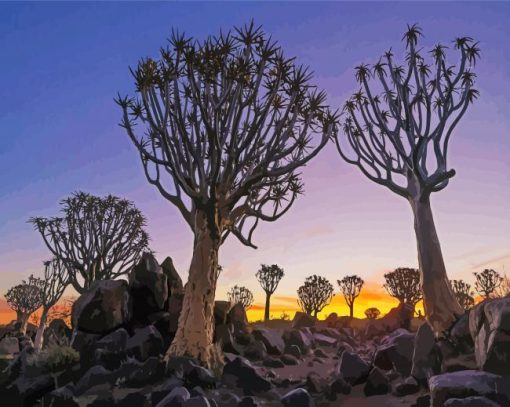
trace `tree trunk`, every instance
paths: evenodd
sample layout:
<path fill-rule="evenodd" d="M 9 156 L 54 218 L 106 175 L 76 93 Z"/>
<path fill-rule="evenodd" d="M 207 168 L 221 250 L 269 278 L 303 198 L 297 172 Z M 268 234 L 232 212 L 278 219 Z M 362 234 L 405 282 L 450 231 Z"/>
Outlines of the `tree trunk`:
<path fill-rule="evenodd" d="M 179 318 L 177 331 L 175 337 L 166 354 L 166 359 L 175 356 L 185 356 L 193 358 L 203 365 L 209 368 L 214 368 L 222 364 L 222 356 L 218 354 L 213 342 L 214 320 L 214 304 L 216 285 L 218 258 L 218 252 L 220 244 L 219 234 L 212 232 L 208 224 L 208 220 L 205 214 L 198 213 L 195 217 L 195 234 L 193 254 L 183 300 L 182 310 Z"/>
<path fill-rule="evenodd" d="M 35 339 L 34 347 L 36 352 L 38 352 L 42 349 L 43 345 L 43 336 L 45 331 L 48 314 L 49 309 L 47 308 L 43 308 L 43 309 L 40 320 Z"/>
<path fill-rule="evenodd" d="M 464 313 L 455 296 L 448 279 L 440 245 L 437 234 L 433 218 L 429 196 L 419 199 L 411 199 L 410 202 L 413 210 L 418 252 L 421 286 L 423 294 L 423 302 L 426 318 L 436 334 L 440 335 L 451 326 L 454 321 Z"/>
<path fill-rule="evenodd" d="M 266 293 L 266 297 L 265 312 L 264 320 L 267 321 L 269 321 L 270 317 L 270 298 L 271 294 L 270 293 Z"/>
<path fill-rule="evenodd" d="M 26 333 L 28 322 L 29 316 L 31 315 L 27 314 L 21 314 L 19 320 L 21 324 L 20 325 L 20 333 L 23 335 L 27 334 Z"/>
<path fill-rule="evenodd" d="M 353 318 L 353 314 L 354 304 L 353 302 L 350 306 L 349 304 L 350 314 L 350 318 Z"/>

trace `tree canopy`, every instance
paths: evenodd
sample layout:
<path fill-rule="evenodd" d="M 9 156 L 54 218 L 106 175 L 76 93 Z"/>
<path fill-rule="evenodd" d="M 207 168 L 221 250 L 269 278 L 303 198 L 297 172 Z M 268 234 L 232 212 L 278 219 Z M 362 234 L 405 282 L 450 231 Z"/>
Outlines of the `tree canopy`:
<path fill-rule="evenodd" d="M 254 300 L 252 292 L 247 288 L 243 286 L 239 286 L 235 285 L 235 286 L 231 288 L 228 294 L 229 301 L 233 304 L 241 304 L 246 310 L 252 305 Z"/>
<path fill-rule="evenodd" d="M 504 280 L 502 276 L 498 272 L 493 269 L 485 269 L 481 272 L 474 272 L 475 280 L 475 290 L 486 299 L 490 297 L 503 282 Z"/>
<path fill-rule="evenodd" d="M 298 304 L 305 313 L 316 316 L 323 308 L 329 304 L 332 298 L 334 289 L 332 284 L 325 278 L 317 275 L 311 275 L 313 276 L 307 277 L 303 285 L 299 287 L 297 291 L 298 295 Z"/>
<path fill-rule="evenodd" d="M 422 300 L 422 293 L 420 285 L 420 275 L 419 270 L 412 268 L 402 267 L 394 270 L 394 271 L 384 274 L 385 281 L 387 282 L 383 285 L 390 295 L 398 299 L 400 303 L 404 303 L 412 305 L 414 307 L 418 301 Z"/>

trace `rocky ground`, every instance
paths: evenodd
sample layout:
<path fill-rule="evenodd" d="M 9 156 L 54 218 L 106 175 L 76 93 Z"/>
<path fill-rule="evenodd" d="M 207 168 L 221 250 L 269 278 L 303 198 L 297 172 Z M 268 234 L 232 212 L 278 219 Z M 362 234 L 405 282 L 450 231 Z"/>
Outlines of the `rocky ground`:
<path fill-rule="evenodd" d="M 299 312 L 293 321 L 267 325 L 249 325 L 243 308 L 218 300 L 215 305 L 215 341 L 223 348 L 225 363 L 222 372 L 207 370 L 188 358 L 172 358 L 166 364 L 163 355 L 175 332 L 183 291 L 182 283 L 169 258 L 159 266 L 152 256 L 146 255 L 131 275 L 129 281 L 103 281 L 79 298 L 73 308 L 73 331 L 68 330 L 62 321 L 55 320 L 46 332 L 46 349 L 37 356 L 33 350 L 34 327 L 29 326 L 27 335 L 20 335 L 14 323 L 0 329 L 0 405 L 57 407 L 78 406 L 166 407 L 257 406 L 504 406 L 510 405 L 510 298 L 491 300 L 478 305 L 459 319 L 441 339 L 437 340 L 425 322 L 416 330 L 411 322 L 412 311 L 404 306 L 394 309 L 384 317 L 366 324 L 353 326 L 349 319 L 332 315 L 325 321 L 319 321 Z"/>

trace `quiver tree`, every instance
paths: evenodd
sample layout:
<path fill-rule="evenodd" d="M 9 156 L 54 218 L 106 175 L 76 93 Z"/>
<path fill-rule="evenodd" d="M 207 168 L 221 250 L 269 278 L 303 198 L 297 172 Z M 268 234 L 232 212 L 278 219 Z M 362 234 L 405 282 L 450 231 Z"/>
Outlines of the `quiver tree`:
<path fill-rule="evenodd" d="M 254 300 L 252 292 L 244 286 L 240 286 L 234 285 L 236 286 L 232 287 L 228 293 L 228 298 L 231 304 L 238 304 L 242 305 L 244 309 L 248 309 L 252 305 Z"/>
<path fill-rule="evenodd" d="M 262 264 L 260 269 L 256 272 L 256 277 L 266 294 L 266 298 L 264 320 L 267 321 L 269 320 L 270 310 L 270 297 L 275 291 L 280 281 L 284 275 L 284 270 L 275 264 L 269 265 Z"/>
<path fill-rule="evenodd" d="M 418 302 L 422 299 L 422 293 L 420 285 L 420 275 L 419 270 L 412 268 L 398 268 L 393 271 L 385 274 L 384 275 L 386 282 L 384 286 L 388 293 L 393 297 L 399 300 L 400 304 L 409 304 L 414 308 Z"/>
<path fill-rule="evenodd" d="M 298 295 L 298 304 L 303 311 L 309 315 L 316 317 L 321 310 L 331 302 L 334 290 L 333 286 L 326 278 L 315 275 L 311 275 L 313 276 L 307 277 L 303 285 L 299 287 L 297 291 Z"/>
<path fill-rule="evenodd" d="M 35 339 L 34 347 L 36 351 L 41 350 L 43 345 L 43 336 L 48 321 L 48 314 L 50 310 L 60 299 L 69 281 L 67 270 L 63 263 L 56 258 L 44 263 L 45 270 L 44 273 L 44 279 L 39 279 L 39 286 L 41 293 L 42 300 L 41 298 L 42 311 Z"/>
<path fill-rule="evenodd" d="M 479 56 L 478 44 L 468 37 L 458 38 L 452 43 L 460 56 L 453 66 L 447 59 L 446 46 L 439 44 L 430 51 L 431 63 L 426 60 L 425 55 L 418 46 L 418 39 L 422 34 L 418 26 L 412 25 L 404 36 L 407 51 L 405 61 L 401 64 L 397 62 L 391 50 L 387 52 L 372 66 L 363 64 L 356 67 L 356 78 L 362 88 L 346 102 L 344 109 L 346 117 L 343 127 L 343 136 L 335 138 L 338 151 L 344 160 L 358 167 L 366 177 L 408 200 L 413 211 L 425 312 L 428 320 L 436 333 L 442 333 L 463 311 L 455 297 L 448 279 L 430 205 L 430 195 L 445 188 L 456 172 L 447 166 L 447 155 L 450 138 L 459 122 L 478 95 L 478 91 L 473 88 L 475 77 L 473 69 Z"/>
<path fill-rule="evenodd" d="M 354 304 L 355 300 L 359 295 L 364 284 L 364 280 L 358 276 L 354 275 L 349 276 L 345 276 L 342 280 L 336 280 L 339 287 L 349 308 L 350 312 L 350 316 L 352 319 L 354 312 Z"/>
<path fill-rule="evenodd" d="M 97 280 L 114 279 L 129 272 L 139 260 L 143 251 L 147 250 L 149 238 L 144 229 L 146 222 L 144 217 L 132 202 L 110 195 L 103 197 L 98 197 L 82 192 L 78 192 L 61 201 L 62 217 L 45 218 L 39 217 L 29 219 L 41 234 L 46 245 L 52 253 L 68 270 L 70 283 L 79 293 L 83 293 Z"/>
<path fill-rule="evenodd" d="M 488 299 L 496 290 L 503 282 L 503 277 L 496 271 L 492 269 L 485 269 L 479 273 L 475 272 L 473 273 L 475 277 L 475 289 L 484 299 Z"/>
<path fill-rule="evenodd" d="M 208 366 L 218 361 L 213 344 L 213 312 L 219 247 L 230 234 L 245 245 L 256 248 L 252 240 L 253 233 L 260 221 L 275 221 L 287 212 L 303 189 L 298 171 L 318 153 L 336 131 L 337 117 L 325 105 L 325 94 L 315 90 L 310 81 L 312 76 L 308 70 L 285 58 L 279 46 L 253 24 L 200 41 L 173 32 L 168 47 L 161 49 L 159 60 L 144 58 L 132 72 L 136 82 L 137 98 L 120 97 L 116 100 L 123 112 L 121 124 L 138 151 L 147 180 L 172 204 L 176 206 L 194 234 L 193 254 L 176 336 L 167 353 L 167 357 L 185 355 L 193 357 Z"/>
<path fill-rule="evenodd" d="M 466 283 L 462 280 L 451 280 L 451 285 L 458 302 L 464 310 L 470 309 L 474 304 L 474 293 L 471 289 L 471 284 Z"/>
<path fill-rule="evenodd" d="M 17 320 L 20 324 L 20 333 L 24 335 L 26 332 L 28 320 L 31 314 L 41 307 L 42 303 L 42 293 L 40 287 L 40 280 L 32 276 L 31 275 L 27 281 L 23 280 L 22 283 L 10 288 L 6 293 L 5 298 L 10 308 L 16 312 Z"/>
<path fill-rule="evenodd" d="M 380 315 L 380 311 L 379 309 L 375 307 L 373 307 L 366 309 L 365 312 L 364 312 L 367 319 L 375 319 Z"/>

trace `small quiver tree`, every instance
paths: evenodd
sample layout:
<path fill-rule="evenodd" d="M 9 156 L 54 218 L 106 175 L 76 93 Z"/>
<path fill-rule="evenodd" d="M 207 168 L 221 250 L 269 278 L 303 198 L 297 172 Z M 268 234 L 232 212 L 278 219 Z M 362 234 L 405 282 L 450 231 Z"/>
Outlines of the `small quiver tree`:
<path fill-rule="evenodd" d="M 371 308 L 366 309 L 364 313 L 365 313 L 366 318 L 371 320 L 374 319 L 378 318 L 379 314 L 380 316 L 380 311 L 379 309 L 375 307 L 371 307 Z"/>
<path fill-rule="evenodd" d="M 284 275 L 284 270 L 275 264 L 269 265 L 262 264 L 260 269 L 256 272 L 256 277 L 266 294 L 266 298 L 264 320 L 267 321 L 269 320 L 270 310 L 270 297 L 275 291 L 280 281 Z"/>
<path fill-rule="evenodd" d="M 326 278 L 316 275 L 312 275 L 306 279 L 303 285 L 299 287 L 297 291 L 298 295 L 298 304 L 303 311 L 309 315 L 316 317 L 320 311 L 330 303 L 333 296 L 334 287 Z"/>
<path fill-rule="evenodd" d="M 240 286 L 234 285 L 236 286 L 232 287 L 228 293 L 228 298 L 231 304 L 238 304 L 242 305 L 245 310 L 249 308 L 253 303 L 254 300 L 252 292 L 244 286 Z"/>
<path fill-rule="evenodd" d="M 481 273 L 474 272 L 475 280 L 475 290 L 482 296 L 486 299 L 490 298 L 493 293 L 498 289 L 503 282 L 503 277 L 496 271 L 492 269 L 484 269 Z"/>
<path fill-rule="evenodd" d="M 458 301 L 464 310 L 470 309 L 474 304 L 474 293 L 471 289 L 471 284 L 466 283 L 462 280 L 452 280 L 451 282 L 453 290 Z"/>
<path fill-rule="evenodd" d="M 355 300 L 359 295 L 364 284 L 364 280 L 358 276 L 354 275 L 344 277 L 342 280 L 337 280 L 340 289 L 349 308 L 350 312 L 350 317 L 352 318 L 354 314 L 354 304 Z"/>
<path fill-rule="evenodd" d="M 27 281 L 23 280 L 21 284 L 16 285 L 8 290 L 5 296 L 7 302 L 11 309 L 15 311 L 17 316 L 17 320 L 20 324 L 20 333 L 24 335 L 26 332 L 28 321 L 31 314 L 41 307 L 42 303 L 42 293 L 40 289 L 40 280 L 32 276 L 31 275 Z"/>
<path fill-rule="evenodd" d="M 422 298 L 422 293 L 420 285 L 420 275 L 419 270 L 412 268 L 398 268 L 393 271 L 385 274 L 384 275 L 386 282 L 384 286 L 388 293 L 393 297 L 399 300 L 400 304 L 410 304 L 413 308 L 413 312 L 416 305 Z"/>
<path fill-rule="evenodd" d="M 30 219 L 43 238 L 46 245 L 55 257 L 64 264 L 69 274 L 69 282 L 78 293 L 83 293 L 97 280 L 114 279 L 129 272 L 139 260 L 143 252 L 147 250 L 149 238 L 144 229 L 146 222 L 144 217 L 132 202 L 110 195 L 103 197 L 98 197 L 82 192 L 78 192 L 61 202 L 63 216 L 50 218 L 35 217 Z"/>
<path fill-rule="evenodd" d="M 458 303 L 448 280 L 442 253 L 434 222 L 430 201 L 431 194 L 445 189 L 456 171 L 448 168 L 447 155 L 450 138 L 469 106 L 477 97 L 479 92 L 473 88 L 476 75 L 473 71 L 480 52 L 477 44 L 469 37 L 456 38 L 454 48 L 458 51 L 459 61 L 453 66 L 447 59 L 446 46 L 439 44 L 430 51 L 433 61 L 427 62 L 426 55 L 418 45 L 418 40 L 422 33 L 419 27 L 413 24 L 403 36 L 407 50 L 404 63 L 399 64 L 391 50 L 387 52 L 372 66 L 363 64 L 356 67 L 356 78 L 362 88 L 346 102 L 344 109 L 346 115 L 342 137 L 346 142 L 341 142 L 339 136 L 335 139 L 339 153 L 345 161 L 358 167 L 365 176 L 374 182 L 386 187 L 409 202 L 413 212 L 425 313 L 427 319 L 436 333 L 441 335 L 464 312 Z"/>
<path fill-rule="evenodd" d="M 39 285 L 42 297 L 42 311 L 35 339 L 34 347 L 36 351 L 40 351 L 43 346 L 44 331 L 48 322 L 48 315 L 50 310 L 60 299 L 65 289 L 68 285 L 69 279 L 69 275 L 63 262 L 54 257 L 53 259 L 44 263 L 44 279 L 39 280 Z"/>

